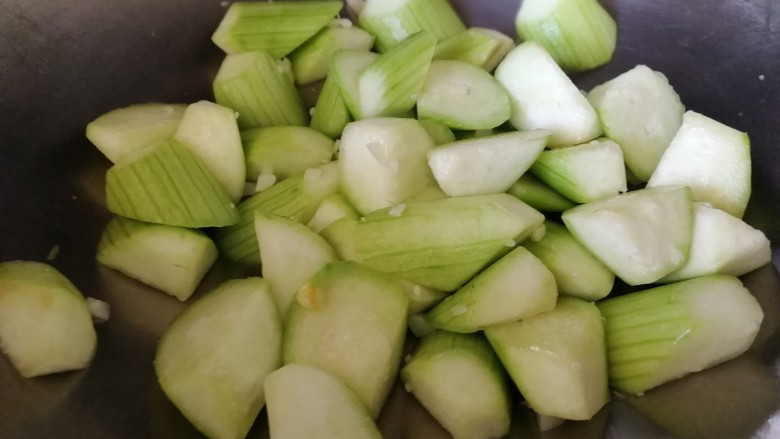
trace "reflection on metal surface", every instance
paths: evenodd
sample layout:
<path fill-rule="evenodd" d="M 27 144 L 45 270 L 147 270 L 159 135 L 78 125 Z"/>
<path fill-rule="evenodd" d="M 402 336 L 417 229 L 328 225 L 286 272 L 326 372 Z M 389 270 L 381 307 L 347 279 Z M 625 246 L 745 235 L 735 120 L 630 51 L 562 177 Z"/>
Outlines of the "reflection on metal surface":
<path fill-rule="evenodd" d="M 22 378 L 14 369 L 6 357 L 0 355 L 0 387 L 2 394 L 0 402 L 0 437 L 22 437 L 28 427 L 46 418 L 60 406 L 66 403 L 69 396 L 78 386 L 87 373 L 86 369 L 29 379 Z M 3 425 L 10 428 L 4 430 Z"/>
<path fill-rule="evenodd" d="M 764 319 L 756 339 L 751 347 L 750 352 L 756 354 L 769 364 L 780 355 L 780 280 L 771 266 L 768 265 L 742 277 L 743 283 L 757 299 L 764 313 Z"/>
<path fill-rule="evenodd" d="M 775 439 L 780 438 L 780 410 L 779 410 L 769 416 L 769 417 L 761 428 L 756 433 L 754 437 L 756 439 Z M 774 363 L 773 368 L 776 377 L 780 377 L 780 358 L 777 358 Z"/>
<path fill-rule="evenodd" d="M 777 390 L 780 383 L 771 368 L 763 364 L 752 355 L 745 355 L 716 367 L 691 375 L 687 378 L 672 382 L 649 392 L 644 397 L 628 399 L 629 404 L 671 433 L 674 437 L 682 439 L 735 439 L 752 437 L 780 407 L 780 395 Z M 750 406 L 749 412 L 743 409 Z"/>
<path fill-rule="evenodd" d="M 770 417 L 761 429 L 756 433 L 755 438 L 758 439 L 775 439 L 780 438 L 780 410 Z"/>
<path fill-rule="evenodd" d="M 618 395 L 614 395 L 611 405 L 611 414 L 609 424 L 605 435 L 605 439 L 622 439 L 633 438 L 632 432 L 637 431 L 641 431 L 641 439 L 671 439 L 671 435 L 635 409 L 625 401 L 625 397 Z"/>

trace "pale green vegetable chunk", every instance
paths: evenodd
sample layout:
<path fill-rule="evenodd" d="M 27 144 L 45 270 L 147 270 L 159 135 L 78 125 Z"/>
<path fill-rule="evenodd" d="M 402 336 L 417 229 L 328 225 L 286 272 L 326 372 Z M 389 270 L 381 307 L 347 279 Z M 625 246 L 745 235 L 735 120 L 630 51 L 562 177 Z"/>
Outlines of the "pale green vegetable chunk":
<path fill-rule="evenodd" d="M 483 336 L 475 334 L 456 334 L 443 331 L 437 331 L 424 337 L 410 360 L 400 373 L 408 389 L 420 402 L 452 435 L 453 439 L 491 439 L 504 437 L 509 431 L 511 416 L 511 406 L 506 377 L 498 360 Z"/>
<path fill-rule="evenodd" d="M 320 80 L 325 79 L 328 73 L 332 56 L 339 50 L 370 50 L 373 45 L 374 37 L 365 31 L 356 27 L 343 27 L 336 25 L 331 25 L 321 31 L 293 52 L 290 56 L 294 76 L 297 83 L 304 85 Z"/>
<path fill-rule="evenodd" d="M 486 71 L 476 66 L 462 61 L 436 60 L 431 63 L 426 80 L 417 101 L 417 117 L 437 120 L 454 129 L 469 130 L 491 129 L 499 126 L 509 119 L 511 112 L 510 100 L 505 89 Z"/>
<path fill-rule="evenodd" d="M 58 271 L 49 265 L 36 262 L 14 261 L 0 264 L 0 347 L 20 375 L 26 378 L 86 368 L 91 362 L 96 350 L 97 339 L 87 302 L 76 287 Z"/>
<path fill-rule="evenodd" d="M 395 117 L 402 116 L 414 108 L 418 98 L 424 86 L 435 48 L 436 40 L 432 34 L 426 31 L 421 31 L 381 55 L 361 73 L 358 81 L 361 118 L 384 117 Z"/>
<path fill-rule="evenodd" d="M 507 191 L 518 178 L 529 169 L 542 153 L 550 134 L 546 131 L 538 130 L 525 132 L 513 132 L 460 141 L 432 149 L 428 154 L 428 163 L 439 186 L 449 196 L 455 197 L 460 196 L 495 194 Z"/>
<path fill-rule="evenodd" d="M 212 37 L 212 41 L 228 54 L 265 50 L 274 58 L 284 57 L 306 41 L 329 23 L 339 12 L 343 6 L 341 1 L 309 1 L 233 2 Z"/>
<path fill-rule="evenodd" d="M 620 145 L 628 168 L 640 183 L 649 179 L 667 148 L 680 127 L 685 109 L 679 97 L 662 73 L 654 71 L 644 65 L 640 65 L 594 88 L 588 95 L 588 99 L 598 113 L 605 135 Z"/>
<path fill-rule="evenodd" d="M 352 390 L 335 377 L 316 367 L 294 364 L 285 366 L 268 376 L 265 383 L 270 435 L 275 439 L 381 439 L 382 435 L 369 414 Z"/>
<path fill-rule="evenodd" d="M 193 154 L 198 157 L 215 178 L 220 182 L 232 200 L 237 201 L 242 196 L 246 174 L 246 168 L 240 135 L 234 111 L 208 101 L 201 101 L 189 105 L 173 138 L 190 149 Z"/>
<path fill-rule="evenodd" d="M 339 175 L 342 192 L 359 212 L 366 213 L 398 204 L 435 183 L 427 164 L 427 154 L 435 145 L 423 127 L 416 120 L 396 118 L 378 118 L 358 121 L 348 125 L 344 131 L 340 145 L 339 160 Z"/>
<path fill-rule="evenodd" d="M 552 132 L 548 147 L 559 147 L 580 144 L 598 137 L 602 133 L 597 114 L 585 97 L 543 48 L 536 43 L 526 42 L 511 51 L 496 69 L 495 77 L 508 91 L 512 105 L 511 123 L 519 130 L 547 130 Z"/>
<path fill-rule="evenodd" d="M 373 418 L 377 416 L 392 386 L 399 364 L 405 334 L 408 302 L 405 294 L 393 279 L 365 267 L 350 263 L 330 263 L 301 288 L 289 311 L 283 347 L 284 364 L 304 364 L 318 367 L 340 379 L 353 390 Z"/>
<path fill-rule="evenodd" d="M 674 186 L 639 190 L 627 193 L 602 201 L 582 205 L 563 213 L 562 218 L 568 229 L 578 241 L 620 278 L 630 285 L 641 285 L 655 282 L 684 265 L 689 256 L 693 225 L 693 210 L 690 191 L 687 187 Z"/>
<path fill-rule="evenodd" d="M 236 110 L 240 129 L 245 129 L 268 126 L 307 126 L 309 117 L 303 106 L 302 101 L 294 84 L 289 61 L 275 59 L 266 51 L 256 51 L 226 56 L 212 85 L 217 104 Z"/>
<path fill-rule="evenodd" d="M 750 142 L 748 135 L 693 111 L 688 111 L 683 117 L 682 125 L 666 151 L 648 183 L 648 187 L 671 185 L 685 185 L 691 188 L 693 200 L 706 202 L 739 218 L 743 217 L 751 192 L 751 165 Z"/>
<path fill-rule="evenodd" d="M 507 253 L 519 242 L 523 241 L 542 225 L 544 218 L 540 213 L 508 194 L 450 198 L 440 200 L 406 203 L 401 210 L 396 207 L 373 212 L 360 221 L 341 220 L 329 228 L 341 227 L 342 251 L 346 257 L 378 270 L 424 286 L 443 291 L 454 291 L 495 260 Z"/>
<path fill-rule="evenodd" d="M 473 333 L 490 326 L 510 323 L 549 311 L 555 307 L 558 293 L 554 276 L 544 264 L 525 248 L 518 247 L 483 271 L 453 294 L 435 307 L 427 315 L 427 320 L 439 329 L 460 333 Z"/>
<path fill-rule="evenodd" d="M 772 255 L 770 242 L 763 232 L 752 227 L 740 219 L 703 203 L 694 203 L 694 213 L 693 234 L 689 258 L 684 266 L 663 278 L 661 282 L 673 282 L 713 274 L 725 274 L 740 276 L 771 262 Z"/>
<path fill-rule="evenodd" d="M 435 36 L 438 41 L 465 31 L 465 26 L 447 0 L 368 0 L 360 12 L 359 19 L 359 25 L 377 37 L 377 48 L 383 52 L 396 46 L 409 37 L 423 30 L 430 32 Z"/>
<path fill-rule="evenodd" d="M 515 47 L 514 42 L 511 37 L 492 29 L 474 27 L 441 41 L 437 45 L 434 58 L 464 61 L 482 68 L 488 72 L 492 72 L 509 51 Z"/>
<path fill-rule="evenodd" d="M 609 365 L 610 383 L 617 390 L 632 394 L 640 394 L 664 383 L 715 365 L 736 357 L 747 350 L 755 338 L 763 319 L 763 313 L 759 304 L 746 288 L 733 276 L 716 275 L 703 277 L 627 295 L 602 302 L 598 305 L 604 317 Z"/>
<path fill-rule="evenodd" d="M 282 365 L 280 348 L 282 333 L 282 326 L 271 294 L 265 282 L 258 277 L 226 282 L 194 303 L 177 317 L 163 335 L 158 346 L 154 364 L 156 375 L 165 394 L 189 421 L 206 436 L 213 439 L 240 439 L 245 437 L 265 403 L 264 384 L 266 376 Z"/>
<path fill-rule="evenodd" d="M 259 245 L 263 276 L 269 284 L 281 316 L 285 317 L 297 291 L 328 263 L 336 261 L 336 253 L 324 239 L 304 225 L 289 219 L 277 215 L 258 213 L 255 216 L 255 229 Z"/>
<path fill-rule="evenodd" d="M 607 296 L 613 288 L 615 276 L 611 271 L 574 238 L 564 226 L 550 221 L 545 221 L 545 235 L 538 241 L 528 240 L 522 245 L 537 257 L 551 271 L 555 278 L 559 293 L 574 296 L 589 301 L 595 301 Z"/>
<path fill-rule="evenodd" d="M 331 61 L 330 73 L 340 93 L 341 98 L 348 109 L 352 118 L 357 119 L 365 118 L 361 107 L 361 96 L 359 83 L 361 75 L 365 69 L 380 57 L 377 54 L 369 51 L 353 50 L 342 50 L 335 53 Z M 331 111 L 327 106 L 324 111 Z M 317 109 L 315 106 L 315 116 Z M 336 99 L 334 103 L 338 103 Z"/>
<path fill-rule="evenodd" d="M 113 110 L 100 116 L 88 124 L 86 130 L 86 136 L 112 163 L 118 163 L 138 151 L 167 139 L 175 134 L 187 107 L 179 104 L 147 103 L 149 104 L 139 104 Z"/>
<path fill-rule="evenodd" d="M 339 138 L 344 128 L 352 119 L 348 108 L 335 79 L 333 73 L 329 73 L 324 83 L 319 96 L 313 110 L 310 125 L 311 128 L 333 139 Z"/>
<path fill-rule="evenodd" d="M 623 156 L 620 146 L 608 139 L 600 139 L 585 144 L 542 152 L 531 168 L 533 174 L 552 188 L 569 199 L 578 203 L 587 203 L 612 197 L 627 191 L 627 182 Z"/>
<path fill-rule="evenodd" d="M 597 0 L 523 0 L 516 18 L 516 26 L 518 33 L 523 40 L 536 42 L 545 48 L 563 69 L 578 71 L 587 70 L 606 64 L 610 61 L 615 50 L 617 39 L 617 26 L 615 21 Z"/>
<path fill-rule="evenodd" d="M 218 256 L 217 248 L 210 238 L 200 231 L 178 227 L 140 222 L 128 218 L 116 217 L 106 226 L 97 250 L 97 257 L 98 262 L 173 296 L 182 301 L 186 301 L 194 292 Z"/>
<path fill-rule="evenodd" d="M 122 216 L 146 222 L 193 228 L 214 226 L 218 227 L 234 224 L 239 220 L 235 205 L 223 187 L 200 160 L 186 147 L 172 139 L 136 153 L 134 157 L 128 159 L 110 168 L 106 175 L 106 205 L 109 211 Z"/>
<path fill-rule="evenodd" d="M 290 126 L 278 126 L 247 130 L 241 133 L 241 137 L 246 158 L 246 178 L 251 181 L 256 181 L 261 174 L 271 174 L 280 180 L 299 174 L 307 169 L 316 167 L 328 162 L 332 159 L 335 147 L 333 140 L 318 132 L 308 127 Z"/>
<path fill-rule="evenodd" d="M 554 310 L 519 322 L 489 328 L 484 332 L 509 374 L 532 409 L 538 414 L 573 420 L 589 420 L 610 400 L 607 383 L 607 362 L 601 314 L 595 305 L 578 299 L 562 297 Z"/>

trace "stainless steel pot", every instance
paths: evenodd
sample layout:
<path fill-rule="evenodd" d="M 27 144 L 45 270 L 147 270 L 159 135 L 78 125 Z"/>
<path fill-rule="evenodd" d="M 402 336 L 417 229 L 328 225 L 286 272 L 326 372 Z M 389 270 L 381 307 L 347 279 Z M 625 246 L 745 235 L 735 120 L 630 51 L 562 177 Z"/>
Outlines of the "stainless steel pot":
<path fill-rule="evenodd" d="M 174 300 L 96 264 L 93 254 L 102 228 L 109 217 L 103 206 L 103 176 L 108 164 L 83 136 L 86 123 L 108 109 L 146 101 L 189 102 L 211 97 L 210 83 L 223 56 L 208 39 L 225 11 L 221 0 L 160 0 L 58 2 L 51 0 L 0 1 L 0 260 L 44 260 L 56 245 L 61 251 L 53 262 L 86 294 L 112 303 L 113 319 L 99 327 L 99 350 L 92 366 L 85 371 L 29 380 L 20 379 L 5 359 L 0 357 L 0 438 L 200 438 L 166 399 L 156 383 L 151 363 L 158 336 L 183 306 Z M 619 23 L 619 45 L 614 59 L 608 66 L 575 77 L 584 90 L 641 63 L 666 73 L 688 107 L 751 134 L 755 191 L 745 218 L 764 231 L 777 246 L 780 235 L 780 0 L 603 0 Z M 590 422 L 570 423 L 541 436 L 528 412 L 519 406 L 511 437 L 524 438 L 707 438 L 780 437 L 780 417 L 771 418 L 780 405 L 780 285 L 776 273 L 780 266 L 780 252 L 776 245 L 773 264 L 745 277 L 745 283 L 759 298 L 767 317 L 753 349 L 741 358 L 658 389 L 641 398 L 613 397 L 613 402 Z M 389 439 L 448 437 L 414 400 L 397 388 L 379 422 Z M 513 19 L 518 0 L 462 0 L 454 2 L 470 24 L 497 28 L 513 35 Z M 224 263 L 210 273 L 205 288 L 225 277 L 242 274 Z M 263 414 L 249 437 L 267 437 Z"/>

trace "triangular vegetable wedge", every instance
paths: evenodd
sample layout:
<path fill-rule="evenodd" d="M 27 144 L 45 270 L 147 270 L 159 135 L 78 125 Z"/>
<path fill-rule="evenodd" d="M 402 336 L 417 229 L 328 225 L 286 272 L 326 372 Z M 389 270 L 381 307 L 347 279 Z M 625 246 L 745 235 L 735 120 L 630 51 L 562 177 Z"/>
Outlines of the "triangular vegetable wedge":
<path fill-rule="evenodd" d="M 318 368 L 311 366 L 293 364 L 285 366 L 268 376 L 265 384 L 267 400 L 270 434 L 275 439 L 301 439 L 306 438 L 329 439 L 383 439 L 373 420 L 353 391 L 334 376 Z"/>
<path fill-rule="evenodd" d="M 554 310 L 518 322 L 488 328 L 485 333 L 502 363 L 530 406 L 536 413 L 568 419 L 579 420 L 589 420 L 610 400 L 607 382 L 607 362 L 601 314 L 595 305 L 578 299 L 562 297 Z"/>
<path fill-rule="evenodd" d="M 127 218 L 117 217 L 106 226 L 97 250 L 97 257 L 98 262 L 171 295 L 182 301 L 186 301 L 194 292 L 218 256 L 217 248 L 210 238 L 200 231 L 178 227 L 140 222 Z"/>
<path fill-rule="evenodd" d="M 693 200 L 706 202 L 739 218 L 743 217 L 751 192 L 751 165 L 750 142 L 748 135 L 695 112 L 689 111 L 683 116 L 683 123 L 648 182 L 648 187 L 671 185 L 685 185 L 691 188 Z"/>
<path fill-rule="evenodd" d="M 238 128 L 235 111 L 208 101 L 202 101 L 189 105 L 173 138 L 191 150 L 222 185 L 232 200 L 237 201 L 243 193 L 246 171 L 246 167 L 240 134 Z"/>
<path fill-rule="evenodd" d="M 679 97 L 663 74 L 652 70 L 646 66 L 640 65 L 629 71 L 592 89 L 587 98 L 598 113 L 605 135 L 620 145 L 622 149 L 626 165 L 640 181 L 647 181 L 657 166 L 662 156 L 680 127 L 685 109 Z"/>
<path fill-rule="evenodd" d="M 130 158 L 109 169 L 106 176 L 106 203 L 108 210 L 119 215 L 142 221 L 155 223 L 194 228 L 232 225 L 238 221 L 238 213 L 234 204 L 225 190 L 205 166 L 188 148 L 173 140 L 169 140 L 136 154 L 135 158 Z"/>
<path fill-rule="evenodd" d="M 288 60 L 277 60 L 264 50 L 237 54 L 227 56 L 222 63 L 213 83 L 213 92 L 217 103 L 236 111 L 238 124 L 241 130 L 266 126 L 305 126 L 308 122 L 308 115 L 303 106 L 301 98 L 296 88 Z"/>
<path fill-rule="evenodd" d="M 455 35 L 465 30 L 465 26 L 451 4 L 446 0 L 367 0 L 359 15 L 359 25 L 377 37 L 377 49 L 383 52 L 396 46 L 413 35 L 423 30 L 429 31 L 439 40 Z"/>
<path fill-rule="evenodd" d="M 344 131 L 340 145 L 339 160 L 339 175 L 341 188 L 344 194 L 359 212 L 366 213 L 398 204 L 434 183 L 433 177 L 426 161 L 426 154 L 435 146 L 425 130 L 416 120 L 397 118 L 376 118 L 349 123 Z"/>
<path fill-rule="evenodd" d="M 333 139 L 340 138 L 344 128 L 352 119 L 351 115 L 334 76 L 331 71 L 326 79 L 313 109 L 310 125 L 311 128 Z"/>
<path fill-rule="evenodd" d="M 393 279 L 367 268 L 351 263 L 330 263 L 304 286 L 300 290 L 288 313 L 283 350 L 285 364 L 305 364 L 319 367 L 339 378 L 354 391 L 373 418 L 377 416 L 389 392 L 399 365 L 406 327 L 407 309 L 407 297 Z"/>
<path fill-rule="evenodd" d="M 533 42 L 526 42 L 511 51 L 496 69 L 495 78 L 506 88 L 509 93 L 513 108 L 510 122 L 519 130 L 545 129 L 552 132 L 548 147 L 558 147 L 574 145 L 589 141 L 599 136 L 601 129 L 596 112 L 574 84 L 542 47 Z"/>
<path fill-rule="evenodd" d="M 654 282 L 682 266 L 688 258 L 692 234 L 693 220 L 693 209 L 690 197 L 690 191 L 687 187 L 676 186 L 637 190 L 602 201 L 582 205 L 563 213 L 562 218 L 568 229 L 580 243 L 624 281 L 630 285 L 640 285 Z"/>
<path fill-rule="evenodd" d="M 264 381 L 271 372 L 281 366 L 281 351 L 282 326 L 270 290 L 260 277 L 228 281 L 194 303 L 175 319 L 163 335 L 157 349 L 154 366 L 161 387 L 170 400 L 192 424 L 208 437 L 238 439 L 245 437 L 265 402 Z"/>
<path fill-rule="evenodd" d="M 179 104 L 147 103 L 116 109 L 102 115 L 88 124 L 86 130 L 86 137 L 113 163 L 119 163 L 135 152 L 165 140 L 174 135 L 188 106 Z"/>
<path fill-rule="evenodd" d="M 325 240 L 306 226 L 302 224 L 277 215 L 259 213 L 255 214 L 255 229 L 259 246 L 263 277 L 268 283 L 273 293 L 281 316 L 284 317 L 298 290 L 328 263 L 337 260 L 335 252 Z"/>
<path fill-rule="evenodd" d="M 613 288 L 615 276 L 606 266 L 597 259 L 583 246 L 578 242 L 564 226 L 550 221 L 545 221 L 545 235 L 538 241 L 528 240 L 522 245 L 536 256 L 553 273 L 559 293 L 574 296 L 589 301 L 596 301 L 608 295 Z"/>
<path fill-rule="evenodd" d="M 437 331 L 424 337 L 401 373 L 406 386 L 429 412 L 457 439 L 488 439 L 504 437 L 510 430 L 511 408 L 507 380 L 500 364 L 490 346 L 481 334 L 456 334 L 443 331 Z"/>
<path fill-rule="evenodd" d="M 331 162 L 324 165 L 308 169 L 302 173 L 278 182 L 269 188 L 246 199 L 238 205 L 239 221 L 234 225 L 217 231 L 215 239 L 221 254 L 235 261 L 251 264 L 259 264 L 260 260 L 254 224 L 255 212 L 273 213 L 306 224 L 312 217 L 323 199 L 337 192 L 338 180 L 337 163 Z"/>
<path fill-rule="evenodd" d="M 330 74 L 338 88 L 341 98 L 348 109 L 351 116 L 355 119 L 360 119 L 364 117 L 362 111 L 359 84 L 360 74 L 379 57 L 376 53 L 358 50 L 342 50 L 335 53 L 331 61 Z M 320 107 L 320 111 L 331 111 L 326 107 Z M 334 102 L 338 103 L 337 98 Z"/>
<path fill-rule="evenodd" d="M 293 52 L 289 57 L 292 64 L 292 70 L 297 84 L 304 85 L 324 79 L 328 75 L 331 59 L 334 53 L 340 50 L 370 50 L 373 45 L 374 37 L 362 29 L 351 26 L 351 21 L 348 28 L 337 25 L 339 20 L 335 20 L 332 24 L 321 31 Z"/>
<path fill-rule="evenodd" d="M 75 286 L 58 271 L 49 265 L 35 262 L 15 261 L 0 264 L 0 347 L 16 370 L 25 378 L 85 368 L 91 363 L 96 348 L 97 339 L 87 302 Z"/>
<path fill-rule="evenodd" d="M 358 82 L 360 98 L 361 118 L 384 117 L 395 117 L 402 116 L 414 108 L 418 96 L 423 88 L 436 44 L 436 38 L 428 31 L 422 31 L 405 40 L 379 57 L 361 73 Z"/>
<path fill-rule="evenodd" d="M 452 128 L 462 130 L 472 130 L 491 129 L 499 126 L 509 119 L 511 112 L 509 97 L 504 87 L 497 82 L 494 77 L 481 68 L 462 61 L 436 60 L 431 63 L 422 91 L 417 99 L 417 117 L 437 120 Z"/>
<path fill-rule="evenodd" d="M 664 282 L 673 282 L 713 274 L 724 274 L 740 276 L 771 262 L 772 254 L 769 240 L 763 233 L 741 220 L 725 212 L 702 203 L 694 203 L 694 216 L 693 235 L 689 258 L 684 266 L 660 280 Z"/>
<path fill-rule="evenodd" d="M 367 215 L 365 220 L 353 223 L 348 220 L 341 220 L 324 231 L 337 227 L 343 227 L 342 248 L 348 257 L 375 269 L 418 284 L 442 291 L 454 291 L 495 260 L 508 252 L 542 225 L 544 218 L 540 213 L 508 194 L 491 195 L 451 198 L 440 200 L 407 203 L 400 209 L 394 208 L 377 211 Z M 355 237 L 350 241 L 350 235 Z"/>
<path fill-rule="evenodd" d="M 448 196 L 455 197 L 459 196 L 497 194 L 507 191 L 531 166 L 543 151 L 550 132 L 539 130 L 526 132 L 514 132 L 456 142 L 433 149 L 428 154 L 428 163 L 440 187 Z"/>
<path fill-rule="evenodd" d="M 228 54 L 264 50 L 276 58 L 284 57 L 298 47 L 324 27 L 338 14 L 342 7 L 342 2 L 317 0 L 301 2 L 288 1 L 266 2 L 233 2 L 211 38 L 213 42 Z"/>
<path fill-rule="evenodd" d="M 523 247 L 518 247 L 483 271 L 453 294 L 435 307 L 427 315 L 427 320 L 440 329 L 461 333 L 473 333 L 490 326 L 509 323 L 534 316 L 551 310 L 555 307 L 558 293 L 554 276 L 539 259 Z"/>
<path fill-rule="evenodd" d="M 621 149 L 617 144 L 607 139 L 601 139 L 585 144 L 552 150 L 543 152 L 530 169 L 533 174 L 552 188 L 569 199 L 579 203 L 586 203 L 612 197 L 627 191 L 627 184 L 625 166 Z"/>
<path fill-rule="evenodd" d="M 604 318 L 611 385 L 621 392 L 639 394 L 664 383 L 715 365 L 738 356 L 749 348 L 756 336 L 763 318 L 762 309 L 756 300 L 736 277 L 718 275 L 703 277 L 626 295 L 600 302 L 598 306 Z"/>
<path fill-rule="evenodd" d="M 615 50 L 617 38 L 617 26 L 615 21 L 598 0 L 523 0 L 515 21 L 518 33 L 523 40 L 536 42 L 543 46 L 561 67 L 568 70 L 581 71 L 592 69 L 609 62 Z"/>

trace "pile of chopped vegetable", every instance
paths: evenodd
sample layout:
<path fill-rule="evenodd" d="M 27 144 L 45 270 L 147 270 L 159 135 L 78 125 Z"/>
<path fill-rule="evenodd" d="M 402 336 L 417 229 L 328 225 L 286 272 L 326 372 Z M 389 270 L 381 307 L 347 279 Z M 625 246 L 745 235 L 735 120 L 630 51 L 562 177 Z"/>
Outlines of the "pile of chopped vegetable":
<path fill-rule="evenodd" d="M 466 26 L 446 0 L 374 0 L 348 2 L 356 22 L 341 17 L 342 1 L 233 2 L 212 38 L 227 55 L 213 83 L 215 101 L 185 105 L 146 103 L 110 111 L 87 125 L 87 137 L 113 164 L 106 174 L 106 207 L 117 216 L 107 225 L 97 250 L 97 261 L 190 304 L 160 339 L 154 366 L 162 390 L 192 424 L 211 439 L 243 438 L 266 406 L 272 439 L 382 437 L 375 423 L 396 377 L 456 439 L 500 438 L 509 432 L 515 388 L 542 419 L 590 420 L 610 399 L 610 390 L 639 395 L 665 383 L 738 356 L 751 347 L 763 318 L 761 307 L 737 277 L 771 262 L 770 244 L 764 234 L 741 220 L 752 190 L 749 136 L 685 107 L 663 74 L 641 65 L 584 93 L 566 75 L 609 63 L 616 46 L 616 22 L 596 0 L 524 0 L 516 16 L 520 45 L 496 30 Z M 48 265 L 26 262 L 0 263 L 0 342 L 21 375 L 32 376 L 87 367 L 94 353 L 96 336 L 89 311 L 107 320 L 107 304 L 86 301 L 67 279 Z M 219 257 L 257 267 L 262 278 L 234 279 L 191 301 L 202 279 Z M 317 104 L 307 110 L 296 87 L 321 82 Z M 616 278 L 640 291 L 611 298 Z M 417 347 L 402 361 L 404 343 L 409 337 Z"/>

